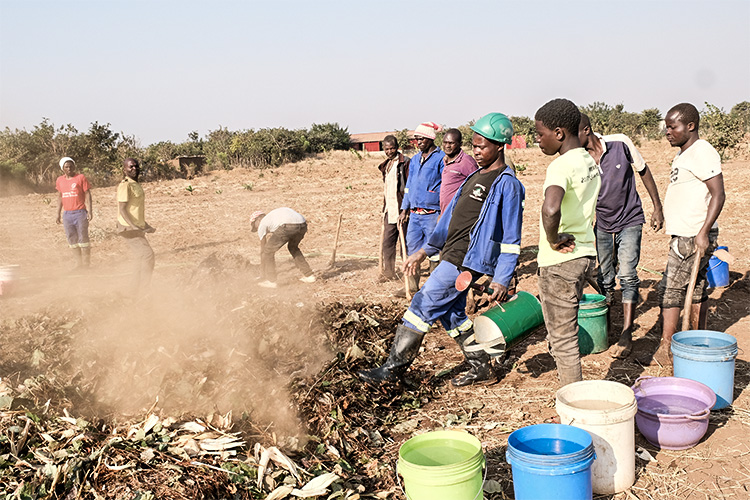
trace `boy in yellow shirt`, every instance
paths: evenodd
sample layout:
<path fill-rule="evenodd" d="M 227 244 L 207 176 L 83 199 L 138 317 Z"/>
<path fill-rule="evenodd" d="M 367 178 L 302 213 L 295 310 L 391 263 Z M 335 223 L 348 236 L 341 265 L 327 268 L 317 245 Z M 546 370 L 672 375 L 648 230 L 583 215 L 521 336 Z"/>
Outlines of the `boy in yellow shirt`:
<path fill-rule="evenodd" d="M 584 286 L 594 278 L 596 251 L 593 221 L 601 180 L 597 165 L 588 152 L 582 147 L 577 134 L 581 115 L 575 104 L 567 99 L 554 99 L 540 108 L 535 115 L 535 125 L 540 147 L 546 155 L 561 155 L 548 166 L 543 189 L 544 197 L 541 213 L 540 235 L 538 259 L 539 273 L 538 283 L 542 308 L 552 354 L 555 359 L 561 386 L 582 380 L 582 376 L 578 340 L 578 309 Z"/>

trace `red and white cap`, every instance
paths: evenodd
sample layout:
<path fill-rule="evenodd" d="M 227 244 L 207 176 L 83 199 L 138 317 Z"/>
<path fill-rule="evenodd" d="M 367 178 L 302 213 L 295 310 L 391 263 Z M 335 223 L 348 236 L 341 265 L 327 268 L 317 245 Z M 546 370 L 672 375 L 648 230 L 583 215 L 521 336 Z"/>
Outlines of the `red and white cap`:
<path fill-rule="evenodd" d="M 258 210 L 259 211 L 254 211 L 251 215 L 250 220 L 250 224 L 252 224 L 260 217 L 266 215 L 265 212 Z"/>
<path fill-rule="evenodd" d="M 436 137 L 437 132 L 443 131 L 441 126 L 433 122 L 424 122 L 415 128 L 414 135 L 428 138 L 434 140 Z"/>

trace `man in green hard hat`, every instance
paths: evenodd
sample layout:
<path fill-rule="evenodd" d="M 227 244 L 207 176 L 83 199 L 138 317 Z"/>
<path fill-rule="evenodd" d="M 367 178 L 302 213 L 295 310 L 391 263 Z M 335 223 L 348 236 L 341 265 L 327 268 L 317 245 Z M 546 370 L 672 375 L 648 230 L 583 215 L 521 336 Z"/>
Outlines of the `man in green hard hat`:
<path fill-rule="evenodd" d="M 520 250 L 522 217 L 525 189 L 505 162 L 504 145 L 511 143 L 513 129 L 510 120 L 502 113 L 491 113 L 481 118 L 473 127 L 473 154 L 480 168 L 465 180 L 441 217 L 428 241 L 404 262 L 403 269 L 407 275 L 415 275 L 422 261 L 429 256 L 440 255 L 440 262 L 421 289 L 417 292 L 397 329 L 389 357 L 383 365 L 377 368 L 358 372 L 359 378 L 372 385 L 399 382 L 417 355 L 424 336 L 438 319 L 450 336 L 455 339 L 466 358 L 469 371 L 451 380 L 454 386 L 495 383 L 497 379 L 488 354 L 483 351 L 471 352 L 464 351 L 464 342 L 473 334 L 473 324 L 465 313 L 467 290 L 459 291 L 455 285 L 456 279 L 462 271 L 470 271 L 474 280 L 483 275 L 492 276 L 491 301 L 507 301 L 509 283 L 514 274 Z"/>

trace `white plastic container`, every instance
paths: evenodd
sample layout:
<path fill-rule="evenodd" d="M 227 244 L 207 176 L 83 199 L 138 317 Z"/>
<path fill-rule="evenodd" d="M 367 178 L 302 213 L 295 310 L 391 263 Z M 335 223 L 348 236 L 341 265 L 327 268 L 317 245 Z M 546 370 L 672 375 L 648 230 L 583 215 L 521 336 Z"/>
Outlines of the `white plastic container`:
<path fill-rule="evenodd" d="M 567 385 L 558 390 L 556 396 L 556 409 L 562 424 L 568 424 L 585 430 L 591 434 L 597 458 L 592 465 L 592 480 L 593 492 L 597 494 L 614 494 L 627 490 L 635 483 L 635 434 L 634 417 L 637 411 L 637 405 L 633 389 L 623 384 L 611 381 L 582 381 Z"/>
<path fill-rule="evenodd" d="M 17 265 L 8 265 L 4 266 L 0 266 L 0 296 L 6 296 L 10 294 L 17 283 L 19 266 Z"/>

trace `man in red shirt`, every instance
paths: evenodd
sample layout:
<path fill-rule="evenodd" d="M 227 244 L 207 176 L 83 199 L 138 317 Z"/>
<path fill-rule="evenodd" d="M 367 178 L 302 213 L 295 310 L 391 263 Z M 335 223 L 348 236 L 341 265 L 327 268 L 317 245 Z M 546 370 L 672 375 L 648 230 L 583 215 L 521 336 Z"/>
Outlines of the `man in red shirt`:
<path fill-rule="evenodd" d="M 442 146 L 445 156 L 443 160 L 444 165 L 441 177 L 440 200 L 440 209 L 442 215 L 447 208 L 456 192 L 466 179 L 470 175 L 476 171 L 479 167 L 473 157 L 464 153 L 462 149 L 462 135 L 459 129 L 451 128 L 445 132 L 443 139 Z"/>
<path fill-rule="evenodd" d="M 63 224 L 68 243 L 74 253 L 78 267 L 88 268 L 90 264 L 90 244 L 88 230 L 89 221 L 93 218 L 92 199 L 88 181 L 84 175 L 75 172 L 75 161 L 69 157 L 63 157 L 58 164 L 63 171 L 64 175 L 59 176 L 56 182 L 56 189 L 59 195 L 58 202 L 56 224 Z"/>

